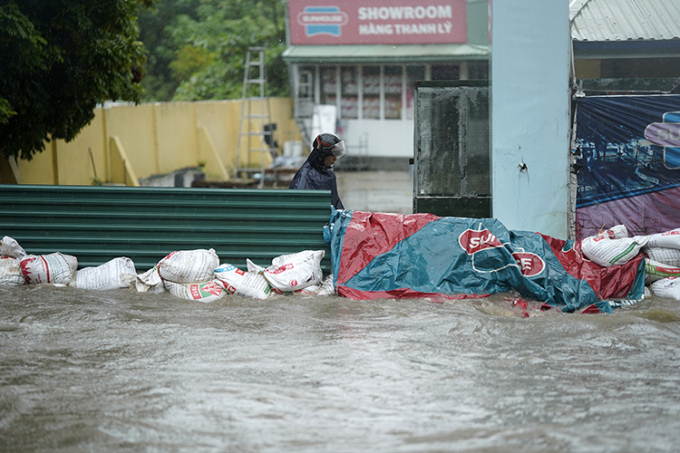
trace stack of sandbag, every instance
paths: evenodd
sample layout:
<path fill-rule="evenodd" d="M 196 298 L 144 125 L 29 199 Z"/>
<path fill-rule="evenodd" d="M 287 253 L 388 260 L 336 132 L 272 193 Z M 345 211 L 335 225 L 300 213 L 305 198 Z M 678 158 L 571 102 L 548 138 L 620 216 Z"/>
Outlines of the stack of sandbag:
<path fill-rule="evenodd" d="M 139 292 L 170 292 L 173 296 L 189 300 L 204 302 L 211 302 L 224 296 L 224 289 L 215 278 L 214 270 L 219 266 L 219 258 L 213 249 L 198 249 L 185 251 L 176 251 L 168 255 L 160 261 L 151 269 L 142 274 L 137 275 L 135 286 Z"/>
<path fill-rule="evenodd" d="M 101 266 L 85 268 L 78 270 L 78 260 L 75 256 L 58 253 L 39 255 L 29 255 L 12 237 L 4 236 L 0 245 L 0 285 L 39 284 L 43 283 L 73 286 L 77 288 L 91 290 L 103 290 L 129 287 L 135 281 L 136 275 L 134 263 L 129 258 L 123 257 L 113 259 Z"/>
<path fill-rule="evenodd" d="M 255 272 L 260 274 L 264 277 L 271 287 L 273 292 L 280 294 L 302 293 L 303 294 L 316 294 L 321 290 L 321 286 L 323 282 L 323 274 L 320 265 L 325 253 L 323 250 L 313 251 L 308 250 L 297 253 L 279 256 L 273 259 L 271 266 L 264 268 L 256 265 L 249 260 L 247 262 L 249 272 Z"/>
<path fill-rule="evenodd" d="M 659 297 L 666 297 L 680 300 L 680 281 L 676 280 L 676 277 L 680 277 L 680 228 L 648 236 L 649 240 L 643 250 L 645 257 L 646 279 L 647 283 L 651 283 L 652 292 Z"/>
<path fill-rule="evenodd" d="M 650 235 L 647 245 L 643 249 L 645 256 L 646 268 L 648 279 L 652 282 L 665 278 L 675 276 L 680 276 L 680 229 L 676 229 L 666 232 Z"/>
<path fill-rule="evenodd" d="M 607 267 L 624 264 L 634 258 L 648 242 L 649 236 L 635 236 L 629 238 L 627 228 L 623 225 L 618 225 L 612 228 L 593 236 L 585 238 L 581 242 L 581 250 L 584 256 L 590 260 L 603 267 Z"/>
<path fill-rule="evenodd" d="M 68 285 L 74 279 L 79 262 L 75 256 L 58 253 L 39 255 L 29 255 L 24 250 L 12 237 L 4 236 L 0 245 L 0 283 L 7 284 L 38 284 L 47 283 Z M 17 264 L 20 273 L 17 272 Z"/>

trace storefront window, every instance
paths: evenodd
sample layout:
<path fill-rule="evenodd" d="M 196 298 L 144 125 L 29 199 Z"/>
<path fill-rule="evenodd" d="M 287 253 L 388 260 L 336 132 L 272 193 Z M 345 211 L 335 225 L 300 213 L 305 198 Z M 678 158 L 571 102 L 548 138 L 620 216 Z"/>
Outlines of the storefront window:
<path fill-rule="evenodd" d="M 364 119 L 380 119 L 380 66 L 364 66 L 362 69 L 362 87 L 363 91 L 362 108 L 362 114 Z"/>
<path fill-rule="evenodd" d="M 470 62 L 468 65 L 468 71 L 469 79 L 474 80 L 488 80 L 488 62 L 484 61 L 479 61 L 477 62 Z"/>
<path fill-rule="evenodd" d="M 321 103 L 324 104 L 336 105 L 337 101 L 337 66 L 326 66 L 321 68 Z"/>
<path fill-rule="evenodd" d="M 414 86 L 416 82 L 425 80 L 425 66 L 407 66 L 406 71 L 407 75 L 406 94 L 406 117 L 410 120 L 414 119 L 414 105 L 415 101 L 414 96 L 415 93 Z"/>
<path fill-rule="evenodd" d="M 431 79 L 434 81 L 443 80 L 459 80 L 460 74 L 459 66 L 455 65 L 432 65 Z"/>
<path fill-rule="evenodd" d="M 401 119 L 402 93 L 402 66 L 385 66 L 384 71 L 384 100 L 385 104 L 384 119 Z"/>
<path fill-rule="evenodd" d="M 357 67 L 342 66 L 341 69 L 341 88 L 342 92 L 341 103 L 341 118 L 348 119 L 358 119 L 358 96 Z"/>

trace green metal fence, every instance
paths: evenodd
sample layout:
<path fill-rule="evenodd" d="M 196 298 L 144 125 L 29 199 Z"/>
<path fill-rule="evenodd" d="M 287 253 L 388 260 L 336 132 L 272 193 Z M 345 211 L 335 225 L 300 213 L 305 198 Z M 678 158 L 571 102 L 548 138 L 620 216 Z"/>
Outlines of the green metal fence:
<path fill-rule="evenodd" d="M 260 266 L 269 266 L 274 257 L 306 250 L 325 250 L 326 255 L 322 263 L 324 273 L 330 273 L 330 252 L 323 239 L 323 227 L 330 219 L 330 191 L 135 187 L 56 186 L 28 185 L 0 185 L 0 235 L 13 237 L 28 253 L 37 255 L 58 252 L 78 257 L 79 268 L 97 266 L 117 257 L 125 256 L 133 260 L 138 271 L 147 270 L 172 251 L 213 248 L 220 258 L 220 263 L 229 263 L 245 270 L 247 257 Z"/>

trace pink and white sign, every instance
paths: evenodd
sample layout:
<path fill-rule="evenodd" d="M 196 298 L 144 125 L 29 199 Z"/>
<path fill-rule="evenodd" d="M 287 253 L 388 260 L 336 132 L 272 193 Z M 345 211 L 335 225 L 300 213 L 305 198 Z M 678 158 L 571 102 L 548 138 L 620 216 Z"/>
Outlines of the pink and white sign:
<path fill-rule="evenodd" d="M 442 44 L 467 42 L 467 27 L 466 0 L 289 0 L 289 10 L 291 43 L 295 45 L 332 44 L 344 45 L 355 44 Z"/>

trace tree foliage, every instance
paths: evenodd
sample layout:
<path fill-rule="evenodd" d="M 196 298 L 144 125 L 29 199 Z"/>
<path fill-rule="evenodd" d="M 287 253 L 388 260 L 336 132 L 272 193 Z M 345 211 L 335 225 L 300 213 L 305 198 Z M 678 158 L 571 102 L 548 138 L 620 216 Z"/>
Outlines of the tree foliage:
<path fill-rule="evenodd" d="M 285 0 L 161 0 L 156 10 L 144 13 L 140 18 L 141 37 L 150 51 L 149 75 L 143 83 L 146 89 L 145 100 L 196 100 L 241 98 L 242 87 L 247 49 L 254 46 L 266 48 L 266 64 L 267 96 L 289 96 L 288 70 L 280 55 L 285 49 Z"/>
<path fill-rule="evenodd" d="M 0 152 L 7 157 L 14 156 L 30 160 L 34 153 L 42 151 L 46 140 L 60 138 L 69 141 L 93 119 L 96 105 L 112 99 L 139 102 L 142 90 L 140 83 L 146 51 L 138 38 L 137 16 L 141 8 L 151 6 L 155 0 L 0 0 Z"/>

